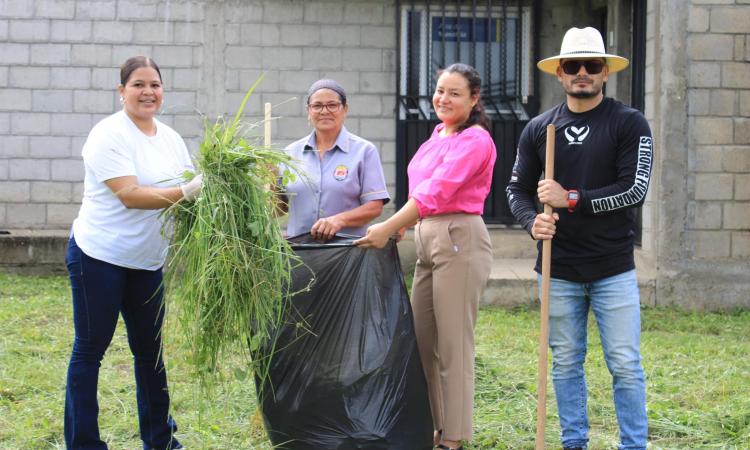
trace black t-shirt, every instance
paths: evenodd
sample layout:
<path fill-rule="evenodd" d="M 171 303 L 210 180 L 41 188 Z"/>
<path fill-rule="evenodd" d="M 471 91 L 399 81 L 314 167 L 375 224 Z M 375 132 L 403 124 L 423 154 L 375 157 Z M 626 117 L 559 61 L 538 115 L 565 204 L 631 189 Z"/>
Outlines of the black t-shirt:
<path fill-rule="evenodd" d="M 509 204 L 514 215 L 529 233 L 537 213 L 535 202 L 537 183 L 544 168 L 546 148 L 546 126 L 551 123 L 556 126 L 554 179 L 566 189 L 577 189 L 581 195 L 576 208 L 571 214 L 566 208 L 555 209 L 560 217 L 552 246 L 552 277 L 577 282 L 588 282 L 619 274 L 634 268 L 633 245 L 636 226 L 636 208 L 644 202 L 650 180 L 653 157 L 651 132 L 647 122 L 640 112 L 606 96 L 596 108 L 583 113 L 572 113 L 565 103 L 543 113 L 531 120 L 522 133 L 511 179 L 506 190 Z M 541 272 L 541 254 L 540 250 L 535 270 Z"/>

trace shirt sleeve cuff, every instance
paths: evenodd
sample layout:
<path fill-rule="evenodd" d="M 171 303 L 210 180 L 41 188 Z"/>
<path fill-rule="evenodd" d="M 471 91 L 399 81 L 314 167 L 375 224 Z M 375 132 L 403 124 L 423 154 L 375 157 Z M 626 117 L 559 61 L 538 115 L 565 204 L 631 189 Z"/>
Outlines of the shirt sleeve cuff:
<path fill-rule="evenodd" d="M 384 205 L 390 201 L 390 197 L 387 191 L 383 190 L 384 191 L 376 191 L 367 193 L 360 196 L 360 200 L 363 204 L 370 201 L 377 200 L 383 200 Z"/>
<path fill-rule="evenodd" d="M 129 176 L 137 176 L 134 170 L 132 171 L 122 170 L 124 171 L 108 171 L 103 173 L 101 172 L 94 171 L 94 177 L 98 183 L 103 183 L 107 181 L 115 178 L 119 178 Z"/>
<path fill-rule="evenodd" d="M 421 218 L 423 218 L 429 215 L 429 209 L 421 203 L 419 199 L 415 197 L 411 197 L 409 198 L 413 199 L 417 207 L 420 219 Z"/>

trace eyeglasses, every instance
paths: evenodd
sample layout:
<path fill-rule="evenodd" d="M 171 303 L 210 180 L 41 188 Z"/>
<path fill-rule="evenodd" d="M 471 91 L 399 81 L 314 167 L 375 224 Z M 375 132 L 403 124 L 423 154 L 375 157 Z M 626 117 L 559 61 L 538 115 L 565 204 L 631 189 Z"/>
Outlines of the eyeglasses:
<path fill-rule="evenodd" d="M 562 69 L 564 73 L 569 75 L 573 75 L 577 74 L 582 66 L 585 67 L 587 74 L 599 74 L 603 70 L 605 63 L 597 59 L 591 60 L 565 60 L 561 65 Z"/>
<path fill-rule="evenodd" d="M 336 113 L 342 108 L 343 104 L 338 102 L 325 103 L 327 104 L 319 103 L 308 104 L 309 109 L 316 113 L 321 113 L 325 109 L 332 113 Z"/>

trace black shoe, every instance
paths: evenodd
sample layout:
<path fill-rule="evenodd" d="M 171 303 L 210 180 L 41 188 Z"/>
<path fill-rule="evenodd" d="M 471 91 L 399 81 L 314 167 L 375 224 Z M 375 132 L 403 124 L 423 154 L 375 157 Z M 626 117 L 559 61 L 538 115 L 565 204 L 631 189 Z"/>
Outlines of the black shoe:
<path fill-rule="evenodd" d="M 448 447 L 442 444 L 438 444 L 436 447 L 437 449 L 448 450 L 463 450 L 463 446 L 461 446 L 457 448 Z"/>
<path fill-rule="evenodd" d="M 563 447 L 563 450 L 584 450 L 580 447 L 571 448 L 567 447 Z"/>

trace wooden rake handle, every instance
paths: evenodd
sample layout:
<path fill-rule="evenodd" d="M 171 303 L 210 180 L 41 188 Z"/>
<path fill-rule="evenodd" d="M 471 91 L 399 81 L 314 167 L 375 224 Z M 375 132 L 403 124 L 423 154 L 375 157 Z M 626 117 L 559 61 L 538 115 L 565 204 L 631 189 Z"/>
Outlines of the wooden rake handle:
<path fill-rule="evenodd" d="M 271 133 L 272 104 L 268 101 L 264 106 L 264 147 L 271 147 L 271 137 L 272 131 Z"/>
<path fill-rule="evenodd" d="M 535 449 L 540 450 L 545 449 L 546 404 L 549 327 L 549 298 L 552 239 L 542 241 L 542 281 L 540 301 L 540 324 L 539 347 L 537 415 Z M 554 124 L 549 124 L 546 129 L 545 179 L 554 180 L 555 129 Z M 554 212 L 550 205 L 544 204 L 544 214 L 550 215 Z"/>

